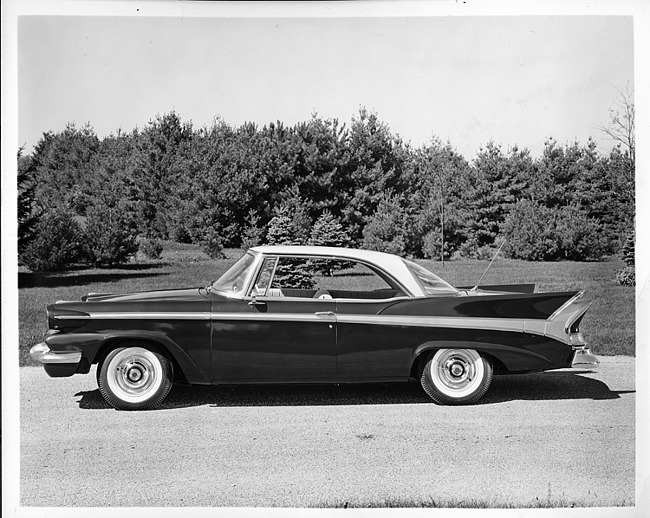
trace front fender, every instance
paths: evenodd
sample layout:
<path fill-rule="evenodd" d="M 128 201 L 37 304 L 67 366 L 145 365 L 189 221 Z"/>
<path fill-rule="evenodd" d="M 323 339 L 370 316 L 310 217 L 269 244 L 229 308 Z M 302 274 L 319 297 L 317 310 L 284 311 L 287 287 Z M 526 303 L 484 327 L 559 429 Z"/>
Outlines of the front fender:
<path fill-rule="evenodd" d="M 139 332 L 114 330 L 105 332 L 91 333 L 70 333 L 54 334 L 46 337 L 45 341 L 52 351 L 68 352 L 77 351 L 82 352 L 82 364 L 86 363 L 87 367 L 99 361 L 106 347 L 124 341 L 146 341 L 155 343 L 170 353 L 190 384 L 210 384 L 209 380 L 199 368 L 193 359 L 176 343 L 163 333 L 152 331 L 137 331 Z"/>

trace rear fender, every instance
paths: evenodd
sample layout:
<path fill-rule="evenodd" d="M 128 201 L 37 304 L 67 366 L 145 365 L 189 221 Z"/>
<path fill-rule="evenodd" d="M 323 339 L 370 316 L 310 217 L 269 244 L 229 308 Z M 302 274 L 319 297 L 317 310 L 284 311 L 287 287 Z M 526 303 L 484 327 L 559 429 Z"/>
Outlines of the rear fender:
<path fill-rule="evenodd" d="M 529 349 L 515 349 L 511 347 L 494 343 L 469 341 L 460 341 L 448 342 L 430 341 L 422 344 L 416 348 L 411 361 L 412 369 L 417 365 L 421 358 L 441 349 L 472 349 L 478 352 L 496 359 L 504 369 L 510 372 L 520 372 L 542 370 L 548 369 L 553 367 L 552 362 L 544 356 Z"/>
<path fill-rule="evenodd" d="M 570 336 L 573 327 L 584 315 L 589 308 L 592 302 L 584 299 L 584 291 L 582 290 L 555 311 L 548 319 L 544 320 L 524 319 L 524 331 L 530 333 L 545 336 L 559 341 L 566 344 L 571 345 Z M 577 324 L 573 330 L 577 332 Z"/>

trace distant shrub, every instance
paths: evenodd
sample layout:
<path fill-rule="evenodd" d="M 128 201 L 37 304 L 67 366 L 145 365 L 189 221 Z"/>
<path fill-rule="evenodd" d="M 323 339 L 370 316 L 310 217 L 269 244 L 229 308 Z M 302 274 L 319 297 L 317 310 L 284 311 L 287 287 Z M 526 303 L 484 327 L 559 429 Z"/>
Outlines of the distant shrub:
<path fill-rule="evenodd" d="M 170 236 L 171 240 L 175 242 L 188 244 L 192 242 L 192 237 L 190 232 L 185 225 L 180 225 L 180 224 L 172 227 L 170 231 Z"/>
<path fill-rule="evenodd" d="M 440 259 L 441 254 L 442 240 L 439 229 L 437 230 L 428 232 L 423 238 L 422 243 L 422 253 L 425 258 L 430 259 Z"/>
<path fill-rule="evenodd" d="M 567 260 L 581 261 L 595 259 L 603 254 L 603 243 L 597 223 L 587 217 L 585 213 L 574 207 L 549 208 L 530 200 L 521 200 L 512 209 L 505 221 L 503 227 L 504 234 L 507 240 L 506 251 L 511 258 L 535 261 L 544 261 Z"/>
<path fill-rule="evenodd" d="M 247 220 L 247 225 L 244 229 L 242 237 L 241 248 L 245 250 L 261 244 L 264 237 L 265 229 L 258 226 L 260 218 L 252 209 L 249 213 Z"/>
<path fill-rule="evenodd" d="M 634 230 L 627 233 L 623 247 L 621 251 L 621 255 L 624 262 L 629 266 L 635 266 L 635 235 Z"/>
<path fill-rule="evenodd" d="M 151 259 L 160 259 L 162 256 L 163 248 L 163 244 L 161 240 L 157 239 L 144 238 L 139 241 L 139 251 L 143 253 L 147 257 Z"/>
<path fill-rule="evenodd" d="M 577 261 L 593 260 L 602 257 L 605 247 L 598 223 L 576 207 L 568 206 L 556 212 L 555 231 L 559 245 L 560 253 L 559 259 Z"/>
<path fill-rule="evenodd" d="M 369 219 L 367 224 L 363 230 L 363 246 L 365 249 L 381 251 L 398 255 L 403 255 L 406 248 L 406 243 L 407 233 L 405 228 L 407 215 L 401 207 L 397 198 L 387 195 L 380 202 L 375 212 Z"/>
<path fill-rule="evenodd" d="M 119 206 L 110 207 L 103 204 L 98 204 L 88 209 L 87 213 L 86 226 L 84 233 L 87 256 L 90 263 L 99 266 L 113 266 L 125 263 L 132 256 L 138 251 L 138 246 L 134 224 Z"/>
<path fill-rule="evenodd" d="M 80 261 L 82 257 L 82 231 L 72 214 L 62 209 L 52 209 L 43 213 L 35 227 L 32 238 L 20 256 L 20 262 L 33 271 L 58 271 L 63 270 Z"/>
<path fill-rule="evenodd" d="M 503 227 L 507 242 L 505 249 L 511 258 L 535 261 L 557 260 L 560 256 L 560 251 L 558 241 L 554 231 L 555 225 L 555 214 L 553 210 L 529 200 L 522 200 L 514 206 L 505 221 Z"/>
<path fill-rule="evenodd" d="M 617 283 L 624 286 L 635 286 L 635 266 L 627 266 L 622 269 L 616 271 L 615 276 Z"/>
<path fill-rule="evenodd" d="M 470 239 L 462 244 L 453 256 L 455 258 L 460 258 L 484 260 L 491 260 L 495 255 L 499 247 L 497 244 L 479 246 L 475 239 Z"/>
<path fill-rule="evenodd" d="M 224 248 L 222 238 L 219 232 L 213 227 L 208 227 L 201 242 L 201 246 L 204 252 L 212 259 L 218 259 L 225 258 L 223 251 Z"/>

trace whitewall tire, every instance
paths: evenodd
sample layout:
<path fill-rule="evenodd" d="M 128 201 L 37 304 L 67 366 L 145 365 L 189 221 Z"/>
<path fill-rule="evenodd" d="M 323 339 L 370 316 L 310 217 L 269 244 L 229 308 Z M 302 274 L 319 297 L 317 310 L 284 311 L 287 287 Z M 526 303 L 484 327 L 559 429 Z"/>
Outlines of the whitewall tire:
<path fill-rule="evenodd" d="M 167 396 L 173 383 L 173 365 L 165 356 L 141 346 L 119 347 L 111 351 L 98 368 L 98 383 L 100 391 L 108 403 L 115 408 L 124 410 L 147 409 L 159 405 Z"/>
<path fill-rule="evenodd" d="M 426 363 L 421 376 L 421 383 L 424 390 L 436 403 L 446 405 L 471 404 L 479 400 L 489 388 L 492 380 L 493 370 L 490 361 L 473 349 L 440 349 Z"/>

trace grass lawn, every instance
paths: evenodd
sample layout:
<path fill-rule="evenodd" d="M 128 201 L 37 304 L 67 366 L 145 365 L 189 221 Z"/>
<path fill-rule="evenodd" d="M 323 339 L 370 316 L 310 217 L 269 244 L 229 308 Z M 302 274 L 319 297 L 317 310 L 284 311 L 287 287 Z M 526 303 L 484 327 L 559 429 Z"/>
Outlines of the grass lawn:
<path fill-rule="evenodd" d="M 213 279 L 221 275 L 242 253 L 238 250 L 226 250 L 226 259 L 211 260 L 196 246 L 167 243 L 161 260 L 147 261 L 139 258 L 130 264 L 114 269 L 82 269 L 61 273 L 35 274 L 19 270 L 19 365 L 35 365 L 28 354 L 29 348 L 40 340 L 47 329 L 45 306 L 59 300 L 76 300 L 90 292 L 117 293 L 207 285 Z M 581 329 L 596 355 L 635 355 L 635 288 L 619 286 L 614 279 L 614 271 L 624 266 L 621 261 L 582 263 L 571 262 L 541 263 L 510 260 L 496 260 L 484 278 L 481 284 L 536 283 L 540 292 L 586 289 L 588 298 L 594 301 L 582 322 Z M 488 265 L 488 261 L 463 260 L 450 262 L 422 261 L 417 261 L 455 286 L 475 285 Z M 354 289 L 359 279 L 351 276 L 347 279 L 349 289 Z"/>

